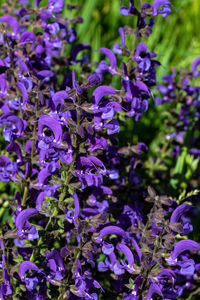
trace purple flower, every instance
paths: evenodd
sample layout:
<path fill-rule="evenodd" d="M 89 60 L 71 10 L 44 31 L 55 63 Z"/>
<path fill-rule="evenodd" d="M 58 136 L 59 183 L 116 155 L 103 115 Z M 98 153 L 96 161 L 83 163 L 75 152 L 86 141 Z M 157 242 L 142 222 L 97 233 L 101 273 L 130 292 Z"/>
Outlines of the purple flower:
<path fill-rule="evenodd" d="M 125 273 L 124 269 L 124 265 L 123 267 L 119 262 L 116 262 L 113 267 L 114 274 L 119 275 L 121 275 Z"/>
<path fill-rule="evenodd" d="M 51 78 L 55 76 L 55 73 L 51 71 L 47 70 L 42 70 L 44 71 L 41 71 L 37 73 L 37 77 L 41 80 L 45 81 L 46 82 L 47 80 L 47 83 L 50 79 Z"/>
<path fill-rule="evenodd" d="M 200 71 L 197 71 L 197 68 L 200 64 L 200 57 L 198 57 L 193 61 L 192 65 L 191 69 L 192 67 L 192 73 L 194 77 L 196 77 L 200 75 Z"/>
<path fill-rule="evenodd" d="M 161 289 L 159 285 L 155 283 L 151 283 L 149 289 L 146 299 L 146 300 L 150 300 L 154 298 L 151 297 L 155 294 L 157 294 L 161 296 L 162 298 L 163 296 Z"/>
<path fill-rule="evenodd" d="M 48 24 L 47 25 L 47 29 L 50 34 L 58 34 L 59 30 L 60 32 L 60 27 L 58 23 L 56 22 Z"/>
<path fill-rule="evenodd" d="M 38 267 L 32 262 L 28 261 L 22 261 L 19 267 L 19 274 L 21 281 L 25 282 L 27 290 L 30 291 L 35 290 L 38 283 L 37 273 L 41 272 L 40 271 Z M 36 271 L 36 276 L 33 272 L 29 272 L 32 274 L 27 277 L 26 278 L 25 273 L 30 270 L 35 271 Z"/>
<path fill-rule="evenodd" d="M 27 221 L 29 218 L 38 214 L 38 212 L 37 210 L 32 208 L 22 210 L 17 216 L 16 219 L 16 225 L 18 237 L 21 239 L 26 239 L 31 240 L 36 239 L 39 237 L 36 228 L 32 224 L 32 227 L 28 221 Z"/>
<path fill-rule="evenodd" d="M 127 259 L 128 263 L 128 266 L 123 260 L 123 265 L 129 273 L 133 273 L 134 269 L 133 267 L 134 261 L 134 257 L 131 250 L 124 244 L 120 243 L 118 245 L 117 243 L 116 249 L 122 252 Z"/>
<path fill-rule="evenodd" d="M 15 175 L 16 175 L 18 171 L 16 162 L 12 162 L 7 156 L 0 156 L 0 180 L 4 182 L 9 182 L 11 180 L 15 181 Z"/>
<path fill-rule="evenodd" d="M 104 125 L 105 128 L 107 128 L 107 134 L 110 135 L 117 133 L 121 132 L 120 131 L 120 128 L 119 123 L 117 119 L 114 119 Z"/>
<path fill-rule="evenodd" d="M 95 240 L 99 243 L 101 243 L 103 239 L 106 235 L 114 234 L 118 235 L 122 237 L 125 237 L 126 236 L 126 232 L 121 228 L 117 226 L 106 226 L 108 227 L 104 227 L 99 233 L 98 237 L 95 238 Z"/>
<path fill-rule="evenodd" d="M 10 279 L 6 268 L 6 258 L 4 254 L 2 254 L 2 263 L 0 263 L 1 266 L 0 266 L 3 270 L 2 271 L 3 278 L 3 282 L 0 286 L 0 299 L 4 299 L 3 295 L 8 295 L 12 294 L 12 287 L 10 283 Z M 0 248 L 3 253 L 4 250 L 4 245 L 1 239 L 0 242 Z"/>
<path fill-rule="evenodd" d="M 181 274 L 185 276 L 192 276 L 194 275 L 195 267 L 195 263 L 193 259 L 189 259 L 188 257 L 183 257 L 181 258 L 183 259 L 176 264 L 181 267 L 180 271 L 180 275 Z"/>
<path fill-rule="evenodd" d="M 193 208 L 191 207 L 193 206 L 186 204 L 182 204 L 178 206 L 173 212 L 170 219 L 170 223 L 175 223 L 179 222 L 179 219 L 181 219 L 181 222 L 183 226 L 183 232 L 180 234 L 183 235 L 187 234 L 193 230 L 193 226 L 190 223 L 190 218 L 185 217 L 184 215 Z"/>
<path fill-rule="evenodd" d="M 114 246 L 113 245 L 106 242 L 103 242 L 102 251 L 105 255 L 110 255 L 114 250 Z"/>
<path fill-rule="evenodd" d="M 181 216 L 192 208 L 192 206 L 187 204 L 182 204 L 178 206 L 173 212 L 170 219 L 170 223 L 174 223 L 178 222 L 178 221 Z"/>
<path fill-rule="evenodd" d="M 12 16 L 7 15 L 3 15 L 5 16 L 0 17 L 0 22 L 8 24 L 11 28 L 14 34 L 17 35 L 19 31 L 19 24 L 16 18 Z"/>
<path fill-rule="evenodd" d="M 95 185 L 93 186 L 98 186 L 102 184 L 102 176 L 106 174 L 106 169 L 103 163 L 97 158 L 93 156 L 86 157 L 82 156 L 78 158 L 77 163 L 76 171 L 75 172 L 79 179 L 82 183 L 82 188 L 84 188 L 86 186 L 90 186 Z"/>
<path fill-rule="evenodd" d="M 170 1 L 166 0 L 155 0 L 152 5 L 152 10 L 153 16 L 157 16 L 158 14 L 162 14 L 163 18 L 166 18 L 171 12 L 171 8 L 170 10 L 169 5 L 172 5 Z M 159 9 L 162 5 L 162 7 L 159 11 Z"/>
<path fill-rule="evenodd" d="M 48 3 L 48 10 L 52 12 L 58 13 L 62 12 L 63 9 L 65 5 L 65 1 L 63 0 L 49 0 Z"/>
<path fill-rule="evenodd" d="M 54 280 L 60 280 L 64 277 L 65 273 L 65 269 L 64 267 L 63 260 L 58 250 L 54 249 L 54 250 L 46 254 L 46 257 L 48 261 L 47 266 L 49 267 L 50 271 L 50 275 L 47 276 L 47 278 L 50 282 Z"/>
<path fill-rule="evenodd" d="M 134 4 L 134 0 L 130 0 L 130 3 L 129 8 L 125 7 L 126 6 L 121 6 L 119 10 L 119 12 L 123 15 L 127 15 L 125 16 L 130 15 L 138 15 L 139 13 L 137 9 L 135 8 Z"/>
<path fill-rule="evenodd" d="M 25 261 L 21 262 L 21 263 L 19 267 L 19 275 L 21 280 L 24 281 L 26 277 L 25 278 L 25 273 L 29 270 L 39 271 L 39 268 L 32 262 L 28 261 Z"/>
<path fill-rule="evenodd" d="M 104 96 L 109 95 L 116 94 L 116 92 L 112 87 L 108 86 L 99 86 L 101 87 L 97 87 L 94 91 L 92 97 L 93 107 L 94 109 L 98 108 L 98 105 L 100 101 Z"/>
<path fill-rule="evenodd" d="M 3 130 L 3 135 L 6 141 L 7 141 L 11 142 L 15 137 L 20 138 L 24 135 L 23 134 L 25 128 L 25 124 L 22 119 L 10 113 L 5 113 L 0 119 L 0 123 L 1 125 L 5 124 L 6 125 Z"/>
<path fill-rule="evenodd" d="M 89 144 L 89 148 L 87 149 L 91 152 L 94 152 L 95 150 L 100 149 L 106 150 L 108 146 L 107 141 L 104 137 L 89 137 L 88 140 Z"/>
<path fill-rule="evenodd" d="M 62 133 L 62 128 L 59 122 L 53 118 L 47 115 L 43 115 L 39 118 L 38 123 L 38 135 L 40 139 L 39 143 L 38 145 L 40 149 L 48 149 L 52 146 L 58 147 L 61 143 Z M 47 127 L 53 132 L 53 136 L 46 136 L 43 130 L 46 126 Z"/>
<path fill-rule="evenodd" d="M 115 69 L 117 65 L 116 57 L 115 56 L 111 50 L 107 48 L 100 48 L 99 50 L 100 52 L 108 57 L 110 64 L 110 68 L 109 66 L 108 71 L 112 74 L 113 74 L 117 71 Z"/>
<path fill-rule="evenodd" d="M 176 264 L 178 256 L 183 252 L 185 251 L 192 250 L 199 251 L 200 249 L 200 245 L 196 242 L 192 240 L 181 240 L 175 244 L 174 249 L 172 251 L 171 256 L 167 259 L 166 259 L 169 264 L 172 265 Z"/>
<path fill-rule="evenodd" d="M 157 276 L 156 278 L 159 283 L 164 283 L 170 279 L 173 283 L 175 282 L 176 274 L 174 273 L 175 272 L 169 269 L 163 269 Z"/>
<path fill-rule="evenodd" d="M 22 99 L 23 101 L 21 106 L 24 111 L 26 109 L 26 105 L 28 100 L 28 96 L 27 91 L 23 83 L 19 82 L 18 83 L 17 81 L 16 86 L 20 91 L 22 95 Z"/>
<path fill-rule="evenodd" d="M 72 55 L 72 63 L 75 64 L 79 62 L 83 62 L 84 60 L 84 58 L 83 58 L 79 60 L 76 59 L 78 58 L 76 58 L 79 52 L 85 50 L 89 50 L 92 48 L 87 44 L 83 43 L 81 44 L 77 44 L 72 50 L 71 57 Z"/>
<path fill-rule="evenodd" d="M 71 209 L 67 211 L 65 215 L 68 222 L 76 224 L 76 221 L 80 213 L 80 208 L 79 201 L 78 197 L 76 193 L 73 194 L 74 202 L 74 211 L 71 210 Z"/>
<path fill-rule="evenodd" d="M 118 31 L 120 35 L 121 39 L 121 47 L 116 43 L 114 44 L 113 49 L 114 53 L 116 54 L 120 54 L 121 56 L 122 52 L 122 47 L 125 47 L 125 33 L 124 28 L 120 27 Z"/>
<path fill-rule="evenodd" d="M 27 32 L 23 32 L 21 36 L 21 44 L 32 43 L 34 43 L 36 41 L 36 37 L 34 33 L 33 32 L 25 31 Z"/>
<path fill-rule="evenodd" d="M 15 152 L 17 156 L 17 160 L 16 161 L 17 165 L 21 166 L 22 165 L 24 164 L 22 156 L 22 154 L 20 146 L 17 144 L 19 143 L 13 142 L 9 144 L 6 149 L 7 152 Z"/>
<path fill-rule="evenodd" d="M 66 39 L 69 44 L 73 43 L 76 39 L 77 37 L 77 33 L 75 29 L 76 28 L 73 28 L 69 29 L 67 25 L 66 32 Z"/>

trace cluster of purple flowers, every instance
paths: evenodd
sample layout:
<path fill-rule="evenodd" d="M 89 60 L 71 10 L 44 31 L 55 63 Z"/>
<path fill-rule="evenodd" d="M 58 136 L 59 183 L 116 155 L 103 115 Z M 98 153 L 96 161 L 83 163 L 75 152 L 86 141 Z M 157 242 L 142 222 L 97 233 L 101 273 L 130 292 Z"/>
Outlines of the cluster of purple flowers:
<path fill-rule="evenodd" d="M 152 87 L 156 85 L 156 68 L 161 65 L 156 59 L 156 54 L 150 51 L 144 42 L 137 42 L 138 38 L 147 37 L 151 34 L 155 17 L 160 14 L 165 18 L 171 13 L 172 4 L 166 0 L 155 0 L 152 5 L 145 3 L 141 5 L 140 9 L 135 6 L 134 0 L 130 0 L 129 7 L 121 6 L 120 13 L 125 16 L 137 16 L 137 27 L 134 32 L 135 40 L 135 48 L 131 50 L 126 46 L 127 27 L 119 28 L 121 39 L 121 45 L 115 44 L 113 50 L 101 47 L 99 51 L 104 59 L 93 66 L 88 58 L 92 47 L 83 43 L 77 44 L 76 24 L 84 21 L 78 16 L 72 19 L 63 17 L 62 12 L 65 6 L 65 0 L 48 0 L 48 7 L 40 7 L 40 1 L 36 0 L 34 8 L 30 8 L 29 1 L 23 0 L 18 2 L 22 7 L 13 12 L 7 5 L 3 5 L 5 15 L 0 17 L 1 28 L 0 41 L 0 122 L 3 136 L 7 144 L 4 154 L 0 156 L 0 180 L 6 182 L 15 182 L 17 187 L 14 200 L 10 205 L 14 227 L 4 226 L 0 238 L 1 257 L 0 266 L 3 280 L 0 285 L 0 300 L 16 294 L 17 299 L 103 299 L 100 297 L 130 300 L 153 299 L 157 297 L 164 299 L 176 299 L 196 287 L 196 282 L 200 275 L 200 267 L 191 251 L 200 251 L 200 244 L 186 237 L 193 230 L 191 219 L 197 213 L 193 204 L 179 203 L 166 196 L 157 196 L 152 188 L 145 187 L 138 170 L 143 166 L 141 156 L 148 153 L 148 147 L 142 141 L 136 145 L 120 148 L 117 135 L 120 131 L 120 119 L 134 118 L 137 122 L 148 109 L 148 103 L 153 96 Z M 181 87 L 186 99 L 180 111 L 180 124 L 176 133 L 176 139 L 189 128 L 188 104 L 199 108 L 198 98 L 200 89 L 189 85 L 187 79 L 183 79 Z M 163 97 L 154 99 L 157 104 L 170 101 L 175 97 L 176 87 L 173 81 L 175 74 L 165 76 L 166 86 L 157 86 Z M 121 89 L 108 85 L 105 78 L 115 76 L 121 79 Z M 200 76 L 197 67 L 200 61 L 198 58 L 192 65 L 192 73 L 187 76 Z M 81 79 L 75 69 L 76 65 L 82 70 Z M 71 10 L 80 7 L 67 5 L 66 9 Z M 122 57 L 123 63 L 119 65 L 117 56 Z M 194 151 L 198 152 L 195 145 L 190 151 Z M 195 110 L 194 114 L 197 118 L 200 114 Z M 148 217 L 144 214 L 148 208 Z"/>

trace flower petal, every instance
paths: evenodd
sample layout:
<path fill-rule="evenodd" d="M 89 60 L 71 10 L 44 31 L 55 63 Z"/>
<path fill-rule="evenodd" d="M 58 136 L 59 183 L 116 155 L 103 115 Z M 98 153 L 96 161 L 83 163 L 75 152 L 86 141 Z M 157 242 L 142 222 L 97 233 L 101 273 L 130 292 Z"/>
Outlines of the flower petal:
<path fill-rule="evenodd" d="M 63 0 L 49 0 L 48 3 L 48 9 L 53 12 L 57 13 L 62 12 L 63 9 L 65 5 L 65 1 Z"/>
<path fill-rule="evenodd" d="M 176 274 L 170 269 L 163 269 L 157 276 L 158 279 L 164 277 L 162 276 L 168 277 L 173 283 L 175 278 L 176 278 Z"/>
<path fill-rule="evenodd" d="M 192 206 L 187 204 L 182 204 L 178 206 L 173 212 L 170 219 L 170 223 L 177 223 L 181 216 L 192 208 Z"/>
<path fill-rule="evenodd" d="M 26 272 L 26 271 L 31 270 L 39 271 L 39 269 L 33 262 L 29 261 L 25 261 L 21 262 L 21 263 L 19 267 L 19 275 L 21 280 L 23 281 L 25 280 L 25 276 L 24 276 Z"/>
<path fill-rule="evenodd" d="M 21 151 L 20 146 L 15 142 L 13 142 L 9 144 L 6 149 L 7 152 L 14 152 L 16 153 L 18 158 L 17 159 L 17 163 L 19 164 L 23 164 L 23 160 Z"/>
<path fill-rule="evenodd" d="M 192 70 L 193 76 L 196 77 L 200 75 L 200 71 L 197 71 L 198 64 L 199 66 L 200 64 L 200 57 L 198 57 L 193 61 L 192 65 L 191 69 L 192 67 Z"/>
<path fill-rule="evenodd" d="M 107 134 L 110 135 L 117 133 L 121 132 L 120 131 L 120 128 L 118 120 L 114 119 L 109 122 L 105 124 L 105 128 L 107 128 Z"/>
<path fill-rule="evenodd" d="M 124 47 L 125 47 L 125 33 L 123 28 L 121 26 L 118 31 L 120 35 L 121 39 L 121 46 Z"/>
<path fill-rule="evenodd" d="M 190 239 L 186 240 L 182 240 L 176 243 L 173 250 L 171 254 L 171 258 L 174 260 L 176 260 L 177 257 L 183 252 L 188 250 L 192 250 L 195 251 L 193 250 L 199 251 L 200 249 L 200 245 L 196 242 L 192 240 L 188 240 Z"/>
<path fill-rule="evenodd" d="M 155 294 L 157 294 L 161 296 L 162 298 L 163 296 L 161 289 L 158 284 L 154 283 L 151 283 L 150 287 L 149 288 L 148 294 L 147 295 L 146 300 L 150 300 L 154 299 L 151 297 Z"/>
<path fill-rule="evenodd" d="M 0 22 L 8 24 L 11 28 L 15 35 L 17 35 L 17 34 L 19 31 L 19 24 L 16 18 L 12 16 L 6 15 L 1 17 L 0 18 Z"/>
<path fill-rule="evenodd" d="M 157 16 L 159 12 L 160 11 L 158 11 L 161 6 L 165 6 L 172 5 L 170 1 L 166 0 L 155 0 L 152 5 L 152 10 L 153 16 Z"/>
<path fill-rule="evenodd" d="M 64 104 L 64 100 L 67 99 L 68 95 L 66 91 L 62 90 L 63 91 L 59 91 L 54 94 L 52 98 L 52 100 L 55 106 L 55 109 L 57 109 L 57 107 L 59 104 L 62 105 Z"/>
<path fill-rule="evenodd" d="M 91 48 L 92 47 L 87 44 L 83 43 L 80 44 L 78 44 L 73 48 L 71 53 L 73 62 L 76 62 L 76 58 L 79 52 L 87 49 L 90 50 Z"/>
<path fill-rule="evenodd" d="M 48 260 L 50 259 L 54 259 L 62 271 L 66 268 L 64 268 L 63 260 L 58 250 L 54 249 L 54 250 L 47 254 L 47 258 Z"/>
<path fill-rule="evenodd" d="M 127 258 L 128 264 L 129 267 L 132 268 L 134 263 L 134 257 L 132 253 L 132 252 L 129 247 L 122 243 L 118 243 L 116 247 L 117 249 L 118 250 L 122 252 L 125 256 Z"/>
<path fill-rule="evenodd" d="M 97 236 L 96 240 L 97 242 L 101 242 L 106 235 L 114 234 L 124 237 L 122 236 L 126 236 L 126 232 L 121 228 L 117 226 L 111 226 L 113 225 L 105 227 L 99 232 L 98 238 Z"/>
<path fill-rule="evenodd" d="M 54 141 L 55 144 L 59 144 L 61 143 L 62 133 L 62 128 L 59 122 L 53 118 L 48 115 L 43 115 L 39 118 L 38 123 L 38 134 L 41 138 L 43 134 L 43 129 L 45 126 L 49 127 L 52 131 L 54 135 L 55 138 Z"/>
<path fill-rule="evenodd" d="M 108 86 L 99 86 L 101 87 L 97 87 L 94 91 L 92 96 L 92 100 L 93 104 L 98 105 L 98 104 L 102 98 L 103 97 L 107 95 L 116 94 L 115 88 L 114 90 L 112 87 Z"/>
<path fill-rule="evenodd" d="M 23 83 L 19 82 L 18 83 L 17 81 L 16 86 L 20 91 L 22 95 L 23 102 L 22 107 L 24 111 L 26 109 L 26 105 L 28 100 L 28 96 L 27 91 Z"/>
<path fill-rule="evenodd" d="M 76 193 L 75 192 L 73 196 L 74 200 L 74 208 L 75 206 L 74 213 L 74 219 L 76 220 L 78 217 L 80 212 L 80 208 L 79 201 L 78 197 Z"/>
<path fill-rule="evenodd" d="M 111 70 L 115 70 L 116 66 L 117 66 L 117 62 L 116 58 L 114 54 L 110 49 L 106 48 L 100 48 L 99 50 L 100 52 L 108 57 L 110 64 Z"/>
<path fill-rule="evenodd" d="M 27 221 L 27 219 L 38 214 L 38 211 L 37 210 L 32 208 L 27 208 L 29 209 L 25 209 L 18 214 L 16 218 L 16 227 L 19 235 L 21 234 L 26 221 Z"/>
<path fill-rule="evenodd" d="M 137 46 L 134 58 L 136 62 L 139 62 L 141 58 L 140 55 L 142 52 L 147 52 L 148 50 L 147 46 L 144 42 L 140 42 Z"/>
<path fill-rule="evenodd" d="M 21 43 L 27 44 L 25 43 L 31 43 L 29 42 L 34 43 L 36 41 L 36 37 L 34 33 L 33 32 L 25 31 L 27 32 L 23 32 L 21 36 Z"/>
<path fill-rule="evenodd" d="M 39 72 L 38 71 L 37 75 L 39 79 L 44 79 L 46 77 L 54 77 L 55 75 L 55 73 L 51 71 L 47 70 L 44 70 Z"/>

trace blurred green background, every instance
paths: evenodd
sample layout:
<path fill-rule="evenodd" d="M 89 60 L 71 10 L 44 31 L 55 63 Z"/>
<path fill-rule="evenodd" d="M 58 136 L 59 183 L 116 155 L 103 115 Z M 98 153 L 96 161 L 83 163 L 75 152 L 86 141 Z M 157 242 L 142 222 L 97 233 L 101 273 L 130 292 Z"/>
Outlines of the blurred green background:
<path fill-rule="evenodd" d="M 176 9 L 172 9 L 171 15 L 164 20 L 160 14 L 156 19 L 156 23 L 153 29 L 153 33 L 149 39 L 143 39 L 147 44 L 150 50 L 156 52 L 159 60 L 162 63 L 162 67 L 158 69 L 158 79 L 167 72 L 171 66 L 189 68 L 194 58 L 200 55 L 200 38 L 199 34 L 200 22 L 200 0 L 172 0 L 171 2 Z M 111 50 L 115 42 L 120 43 L 120 38 L 118 32 L 118 27 L 128 25 L 133 28 L 137 17 L 127 16 L 123 16 L 119 14 L 119 9 L 121 5 L 128 5 L 129 1 L 125 0 L 120 5 L 120 0 L 116 0 L 112 1 L 108 0 L 66 0 L 66 3 L 77 4 L 82 4 L 83 6 L 80 15 L 84 18 L 84 23 L 78 26 L 78 35 L 81 42 L 89 43 L 93 49 L 98 49 L 101 47 L 109 47 Z M 94 51 L 92 55 L 92 59 L 95 60 L 99 58 L 99 53 Z M 140 0 L 135 0 L 136 8 L 139 4 Z M 151 3 L 154 1 L 145 1 Z"/>

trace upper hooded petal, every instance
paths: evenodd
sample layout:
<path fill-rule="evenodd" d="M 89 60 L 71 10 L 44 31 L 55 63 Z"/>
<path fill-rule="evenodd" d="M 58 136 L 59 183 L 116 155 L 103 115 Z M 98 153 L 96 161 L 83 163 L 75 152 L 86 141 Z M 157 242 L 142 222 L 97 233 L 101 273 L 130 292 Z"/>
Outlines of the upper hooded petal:
<path fill-rule="evenodd" d="M 52 100 L 55 106 L 55 110 L 59 104 L 62 105 L 64 104 L 64 100 L 67 99 L 68 95 L 66 91 L 62 90 L 63 91 L 59 91 L 54 94 L 52 98 Z"/>
<path fill-rule="evenodd" d="M 133 96 L 135 96 L 139 93 L 151 94 L 151 92 L 145 83 L 141 81 L 135 81 L 132 86 L 133 87 L 132 90 Z"/>
<path fill-rule="evenodd" d="M 0 120 L 0 121 L 4 121 L 2 122 L 8 125 L 13 125 L 11 126 L 15 129 L 17 129 L 17 134 L 15 130 L 15 136 L 21 137 L 23 133 L 23 131 L 25 126 L 23 120 L 17 116 L 14 115 L 10 113 L 5 113 L 7 114 L 4 114 Z"/>
<path fill-rule="evenodd" d="M 19 235 L 21 234 L 26 221 L 29 220 L 27 219 L 38 214 L 38 211 L 37 210 L 32 208 L 27 208 L 29 209 L 25 209 L 18 214 L 16 218 L 16 227 Z"/>
<path fill-rule="evenodd" d="M 103 54 L 107 56 L 109 60 L 111 69 L 114 70 L 115 70 L 116 66 L 117 66 L 117 62 L 116 58 L 114 54 L 110 49 L 106 48 L 100 48 L 99 51 Z"/>
<path fill-rule="evenodd" d="M 107 95 L 116 94 L 115 88 L 114 90 L 112 87 L 108 86 L 100 86 L 96 88 L 93 93 L 92 97 L 92 101 L 94 105 L 98 105 L 98 104 L 102 98 L 103 97 Z"/>
<path fill-rule="evenodd" d="M 121 46 L 124 47 L 125 47 L 125 33 L 123 28 L 121 27 L 120 26 L 119 31 L 118 29 L 121 39 Z"/>
<path fill-rule="evenodd" d="M 112 234 L 114 234 L 124 237 L 122 236 L 126 236 L 126 232 L 121 228 L 117 226 L 111 226 L 113 225 L 105 227 L 99 232 L 98 238 L 97 236 L 96 240 L 97 242 L 101 242 L 103 240 L 104 236 Z"/>
<path fill-rule="evenodd" d="M 149 288 L 148 294 L 147 295 L 146 300 L 150 300 L 154 298 L 151 297 L 155 294 L 157 294 L 161 296 L 162 298 L 163 296 L 161 289 L 158 284 L 155 283 L 151 283 L 150 287 Z"/>
<path fill-rule="evenodd" d="M 200 57 L 198 57 L 193 61 L 192 65 L 191 69 L 192 67 L 192 70 L 193 76 L 196 77 L 200 75 L 200 71 L 197 71 L 198 64 L 199 66 L 200 64 Z"/>
<path fill-rule="evenodd" d="M 188 240 L 190 239 L 186 240 L 182 240 L 176 243 L 173 250 L 171 254 L 171 258 L 174 260 L 176 260 L 177 257 L 183 252 L 189 250 L 194 250 L 199 251 L 200 249 L 200 245 L 196 242 L 192 240 Z"/>
<path fill-rule="evenodd" d="M 181 216 L 192 208 L 192 206 L 187 204 L 182 204 L 178 206 L 173 212 L 170 219 L 170 223 L 177 223 Z"/>
<path fill-rule="evenodd" d="M 38 177 L 37 185 L 39 186 L 43 186 L 45 181 L 47 177 L 51 175 L 50 171 L 49 173 L 45 167 L 44 169 L 43 169 L 39 172 Z"/>
<path fill-rule="evenodd" d="M 79 52 L 87 49 L 90 50 L 91 48 L 92 47 L 87 44 L 83 43 L 80 44 L 78 44 L 72 49 L 71 56 L 72 54 L 72 59 L 75 63 L 76 62 L 76 58 Z"/>
<path fill-rule="evenodd" d="M 61 143 L 62 133 L 62 128 L 59 122 L 53 118 L 48 115 L 43 115 L 39 118 L 38 123 L 38 135 L 41 137 L 43 133 L 43 130 L 45 126 L 49 127 L 52 131 L 54 135 L 54 143 L 59 144 Z"/>
<path fill-rule="evenodd" d="M 137 46 L 134 58 L 135 58 L 135 61 L 138 61 L 140 59 L 140 55 L 142 52 L 146 52 L 148 51 L 148 47 L 147 46 L 144 42 L 140 42 Z"/>
<path fill-rule="evenodd" d="M 129 267 L 132 268 L 134 263 L 134 257 L 132 253 L 132 252 L 129 247 L 122 243 L 118 243 L 120 244 L 117 244 L 116 249 L 117 247 L 117 250 L 121 251 L 125 256 L 127 258 L 128 264 Z"/>
<path fill-rule="evenodd" d="M 14 152 L 16 153 L 18 158 L 17 157 L 17 162 L 18 164 L 22 164 L 23 162 L 22 154 L 21 151 L 20 146 L 15 142 L 13 142 L 9 144 L 6 149 L 7 152 Z"/>
<path fill-rule="evenodd" d="M 23 83 L 19 82 L 18 83 L 17 81 L 16 86 L 20 91 L 21 92 L 23 101 L 22 106 L 23 109 L 26 109 L 26 105 L 28 100 L 28 96 L 27 91 Z"/>
<path fill-rule="evenodd" d="M 0 18 L 0 22 L 8 24 L 11 28 L 15 35 L 17 35 L 17 34 L 19 31 L 19 24 L 16 18 L 12 16 L 6 15 L 1 17 Z"/>
<path fill-rule="evenodd" d="M 34 33 L 33 32 L 25 31 L 27 32 L 23 32 L 21 36 L 21 43 L 27 43 L 32 42 L 33 44 L 36 40 L 36 37 Z"/>
<path fill-rule="evenodd" d="M 24 276 L 26 272 L 26 271 L 30 270 L 39 271 L 39 269 L 33 262 L 29 261 L 25 261 L 21 262 L 21 263 L 19 267 L 19 275 L 21 280 L 23 281 L 25 280 L 25 276 Z"/>

